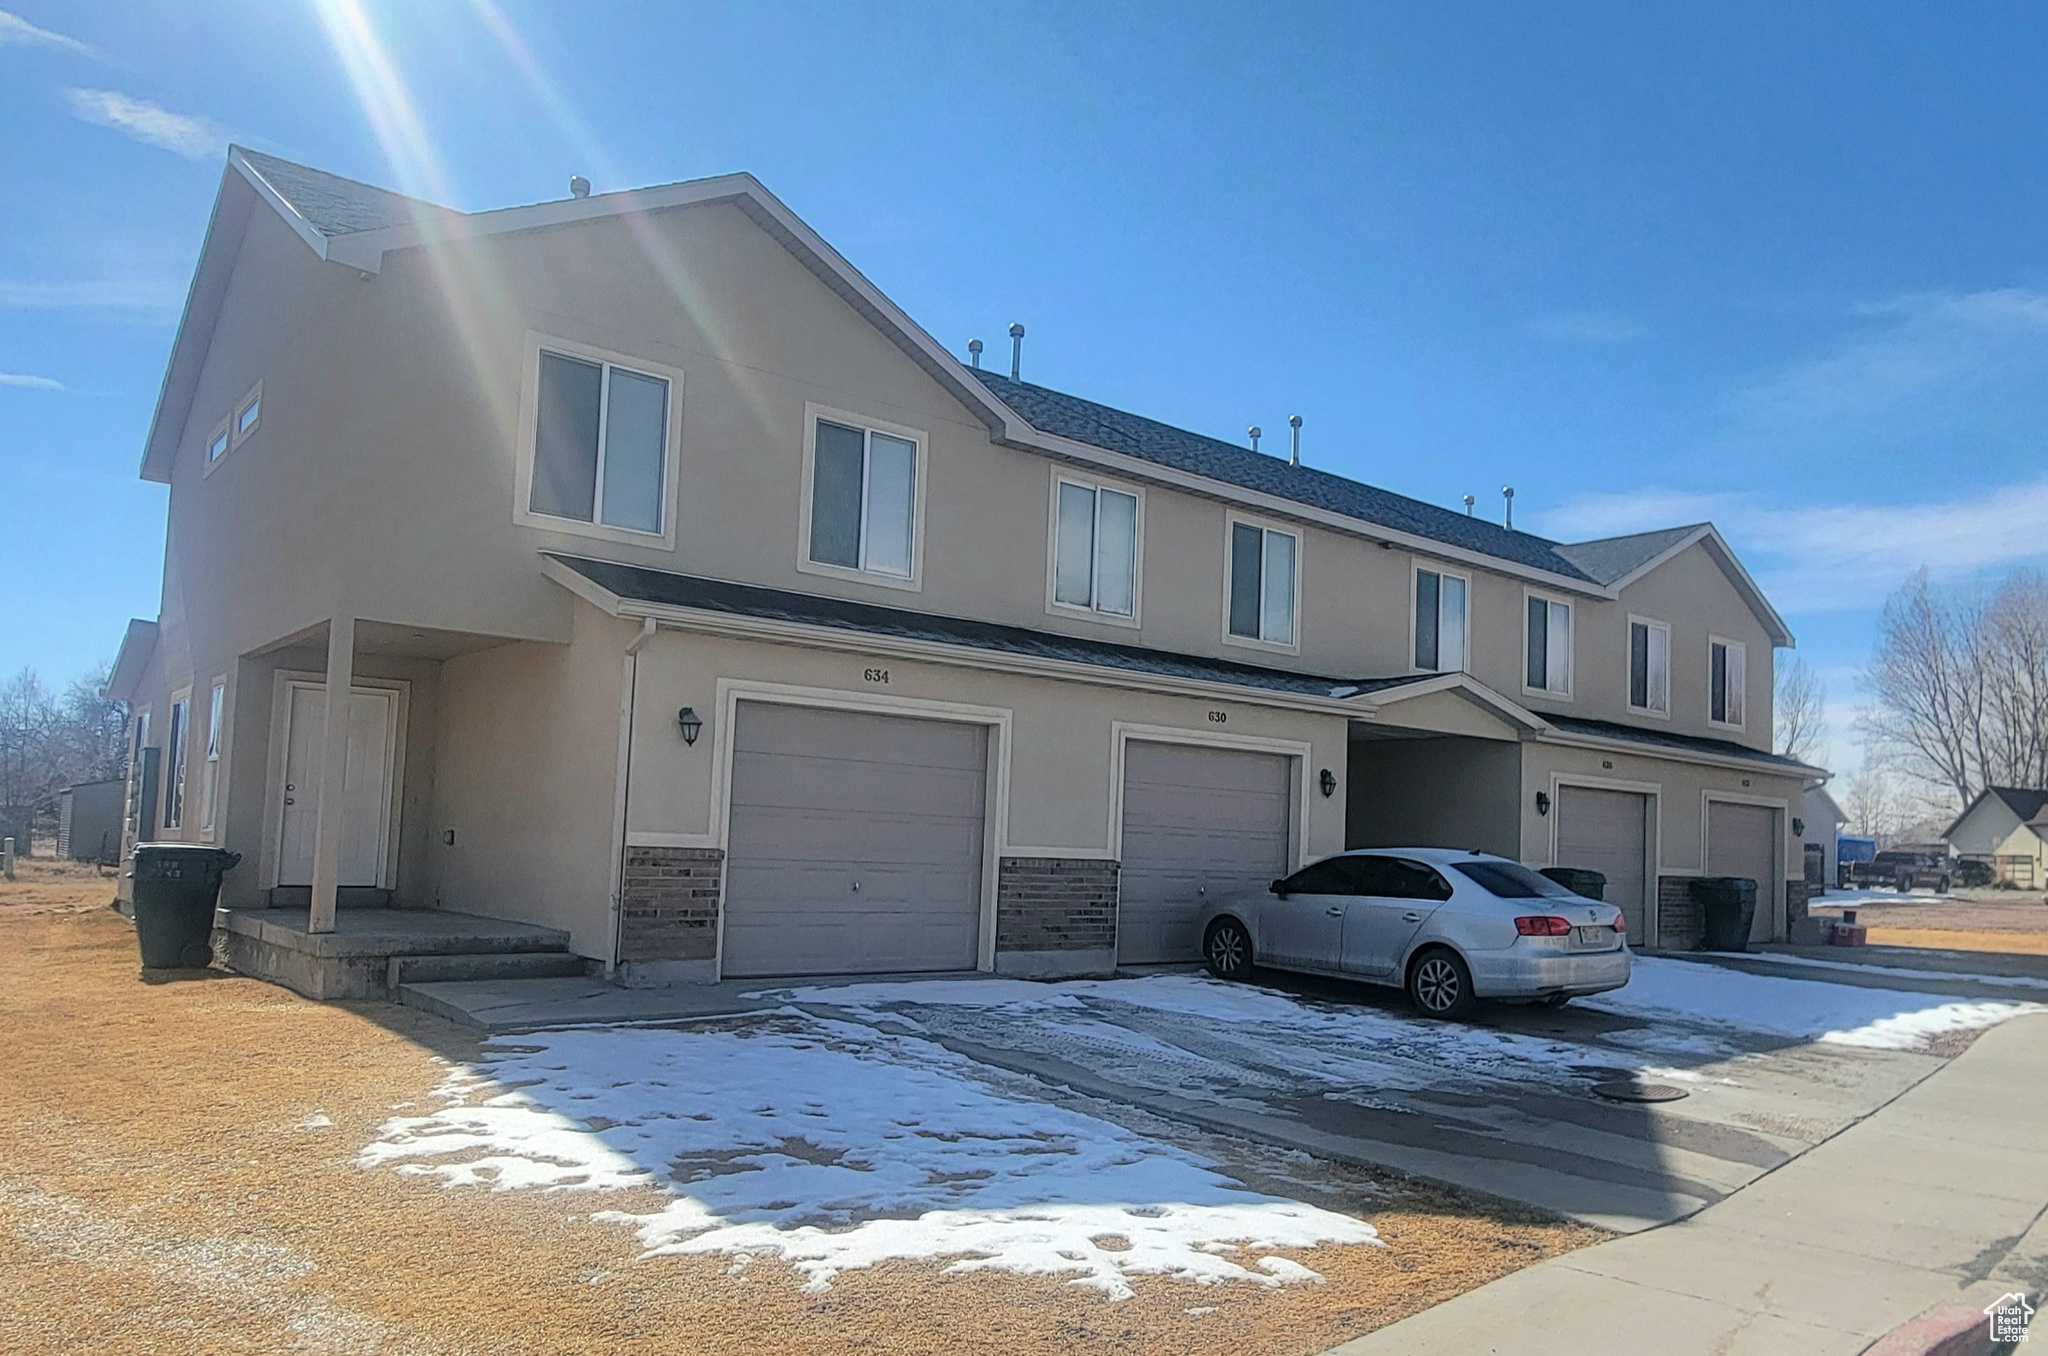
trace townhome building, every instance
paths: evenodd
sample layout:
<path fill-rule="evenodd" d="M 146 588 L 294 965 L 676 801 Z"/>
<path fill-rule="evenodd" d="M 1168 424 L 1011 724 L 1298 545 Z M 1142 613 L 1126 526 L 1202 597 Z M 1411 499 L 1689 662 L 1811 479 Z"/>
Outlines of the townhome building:
<path fill-rule="evenodd" d="M 1759 880 L 1758 937 L 1780 936 L 1805 905 L 1797 808 L 1823 771 L 1771 753 L 1773 653 L 1794 638 L 1713 525 L 1563 544 L 981 368 L 936 341 L 749 175 L 464 214 L 240 148 L 231 150 L 145 448 L 142 477 L 170 487 L 161 615 L 129 625 L 110 688 L 134 713 L 129 839 L 216 843 L 243 854 L 222 899 L 236 913 L 293 909 L 315 937 L 352 907 L 440 910 L 561 928 L 575 954 L 632 985 L 823 973 L 977 970 L 1056 976 L 1196 958 L 1201 903 L 1346 847 L 1438 844 L 1602 871 L 1638 945 L 1690 946 L 1700 930 L 1686 882 L 1702 873 Z"/>

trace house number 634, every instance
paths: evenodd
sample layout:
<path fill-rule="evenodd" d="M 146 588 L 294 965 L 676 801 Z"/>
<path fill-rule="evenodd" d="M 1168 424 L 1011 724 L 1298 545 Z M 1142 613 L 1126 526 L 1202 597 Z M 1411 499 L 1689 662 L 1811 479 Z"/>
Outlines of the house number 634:
<path fill-rule="evenodd" d="M 890 681 L 888 668 L 869 667 L 863 670 L 863 679 L 870 683 L 886 685 Z"/>

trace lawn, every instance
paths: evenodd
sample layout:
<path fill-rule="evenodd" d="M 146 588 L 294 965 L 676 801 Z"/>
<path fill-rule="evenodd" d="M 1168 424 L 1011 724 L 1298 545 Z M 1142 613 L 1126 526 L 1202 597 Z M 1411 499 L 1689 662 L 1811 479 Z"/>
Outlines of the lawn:
<path fill-rule="evenodd" d="M 904 1033 L 793 1015 L 692 1029 L 560 1033 L 491 1045 L 436 1017 L 382 1004 L 318 1004 L 238 976 L 143 982 L 128 924 L 105 907 L 113 882 L 33 860 L 0 893 L 0 1008 L 11 1036 L 0 1059 L 0 1264 L 10 1281 L 0 1348 L 12 1352 L 684 1353 L 699 1352 L 1312 1353 L 1602 1234 L 1497 1202 L 1211 1135 L 1124 1124 Z"/>

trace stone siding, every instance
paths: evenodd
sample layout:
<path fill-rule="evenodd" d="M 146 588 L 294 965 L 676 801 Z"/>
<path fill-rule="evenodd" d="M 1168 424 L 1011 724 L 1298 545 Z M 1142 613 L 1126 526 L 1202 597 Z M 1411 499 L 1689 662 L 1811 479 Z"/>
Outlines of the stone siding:
<path fill-rule="evenodd" d="M 1808 916 L 1811 898 L 1818 892 L 1814 886 L 1802 879 L 1786 882 L 1786 927 L 1788 936 L 1793 925 Z"/>
<path fill-rule="evenodd" d="M 1703 936 L 1703 911 L 1690 892 L 1693 876 L 1659 876 L 1657 902 L 1659 924 L 1658 950 L 1697 950 Z"/>
<path fill-rule="evenodd" d="M 999 866 L 996 952 L 1098 951 L 1115 949 L 1119 863 L 1107 860 L 1004 857 Z"/>
<path fill-rule="evenodd" d="M 713 960 L 716 954 L 723 851 L 711 848 L 628 847 L 623 880 L 619 960 Z"/>

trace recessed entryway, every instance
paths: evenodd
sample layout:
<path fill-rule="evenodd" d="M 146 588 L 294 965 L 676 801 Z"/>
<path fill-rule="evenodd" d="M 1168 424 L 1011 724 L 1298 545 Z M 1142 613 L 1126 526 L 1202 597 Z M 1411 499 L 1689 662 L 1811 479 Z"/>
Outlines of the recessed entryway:
<path fill-rule="evenodd" d="M 401 726 L 402 691 L 394 687 L 355 687 L 350 690 L 338 883 L 346 887 L 387 887 Z M 284 887 L 310 886 L 324 745 L 327 695 L 324 683 L 291 678 L 282 684 L 284 758 L 277 800 L 277 884 Z"/>

